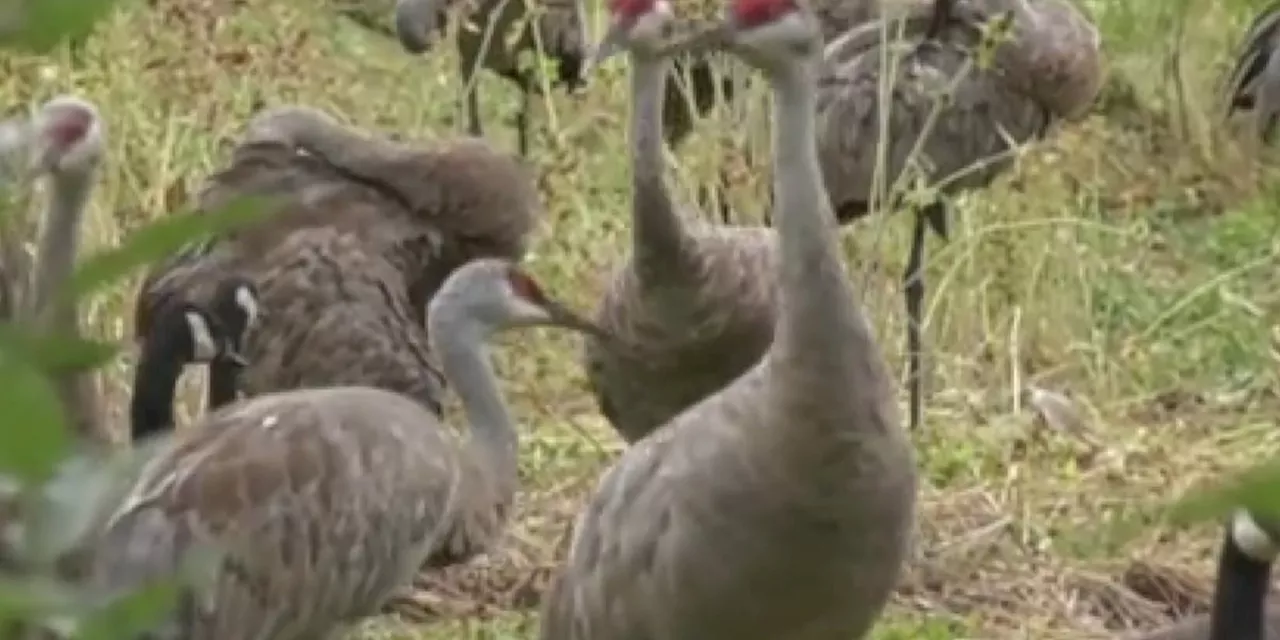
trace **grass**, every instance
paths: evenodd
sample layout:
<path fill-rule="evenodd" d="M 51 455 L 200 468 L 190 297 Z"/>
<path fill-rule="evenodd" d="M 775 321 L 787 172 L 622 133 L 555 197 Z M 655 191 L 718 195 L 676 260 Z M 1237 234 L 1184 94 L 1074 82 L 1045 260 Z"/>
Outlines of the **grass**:
<path fill-rule="evenodd" d="M 1195 28 L 1180 41 L 1182 94 L 1166 69 L 1181 3 L 1089 4 L 1103 31 L 1112 74 L 1099 110 L 1027 152 L 994 188 L 962 198 L 952 243 L 930 245 L 928 317 L 934 372 L 927 431 L 917 436 L 924 472 L 917 551 L 874 638 L 1096 638 L 1204 608 L 1217 532 L 1211 525 L 1177 532 L 1159 524 L 1159 507 L 1192 487 L 1275 454 L 1280 447 L 1280 296 L 1275 285 L 1280 253 L 1280 221 L 1266 171 L 1225 138 L 1213 114 L 1212 90 L 1251 11 L 1243 4 L 1187 0 L 1185 10 Z M 447 48 L 415 60 L 387 41 L 300 0 L 156 0 L 130 3 L 97 30 L 79 57 L 0 58 L 0 89 L 10 105 L 35 102 L 71 90 L 102 104 L 110 135 L 110 167 L 89 222 L 89 243 L 109 247 L 143 221 L 180 207 L 217 165 L 255 105 L 299 101 L 329 110 L 351 123 L 428 141 L 455 134 L 456 66 Z M 438 579 L 406 612 L 425 611 L 426 623 L 388 617 L 367 623 L 357 638 L 535 638 L 535 601 L 578 504 L 621 447 L 586 394 L 573 338 L 547 333 L 500 349 L 500 369 L 515 412 L 526 425 L 522 459 L 523 490 L 508 543 L 492 557 Z M 628 198 L 622 69 L 604 70 L 584 96 L 547 98 L 533 158 L 548 212 L 528 260 L 547 286 L 586 308 L 592 304 L 616 256 L 626 248 Z M 850 263 L 892 362 L 902 371 L 902 307 L 899 280 L 905 257 L 907 226 L 901 216 L 863 221 L 845 232 Z M 679 187 L 687 201 L 729 155 L 742 164 L 743 130 L 758 143 L 764 129 L 721 116 L 708 120 L 680 155 Z M 1086 415 L 1092 443 L 1040 427 L 1020 391 L 1028 382 L 1070 395 Z M 103 297 L 87 310 L 88 326 L 103 337 L 125 337 L 134 290 L 128 287 Z M 511 90 L 487 76 L 481 83 L 491 138 L 513 147 Z M 756 214 L 769 178 L 765 165 L 745 165 L 731 198 L 748 215 Z M 131 363 L 119 362 L 104 379 L 111 406 L 121 424 Z M 739 117 L 760 118 L 758 103 Z"/>

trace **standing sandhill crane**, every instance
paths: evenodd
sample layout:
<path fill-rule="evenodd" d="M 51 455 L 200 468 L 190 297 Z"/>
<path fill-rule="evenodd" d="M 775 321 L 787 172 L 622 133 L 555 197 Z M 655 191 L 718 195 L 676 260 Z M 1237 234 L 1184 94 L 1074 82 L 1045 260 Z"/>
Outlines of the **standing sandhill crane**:
<path fill-rule="evenodd" d="M 469 134 L 479 137 L 483 135 L 475 76 L 482 66 L 515 84 L 522 95 L 517 118 L 518 148 L 521 155 L 528 155 L 529 121 L 533 95 L 542 91 L 535 57 L 544 52 L 558 61 L 558 82 L 573 91 L 581 84 L 586 38 L 582 0 L 397 0 L 395 11 L 396 32 L 403 49 L 415 55 L 428 50 L 445 30 L 449 10 L 457 10 L 456 4 L 466 4 L 464 22 L 457 31 L 457 45 L 462 77 L 466 85 L 463 98 Z"/>
<path fill-rule="evenodd" d="M 1245 509 L 1235 511 L 1225 534 L 1220 555 L 1216 588 L 1210 613 L 1206 616 L 1197 616 L 1160 630 L 1136 637 L 1132 640 L 1280 640 L 1280 610 L 1268 610 L 1266 603 L 1272 567 L 1280 550 L 1273 528 L 1264 527 Z"/>
<path fill-rule="evenodd" d="M 1255 134 L 1262 140 L 1268 142 L 1273 138 L 1277 120 L 1280 116 L 1280 2 L 1273 2 L 1257 16 L 1248 29 L 1232 71 L 1227 79 L 1226 96 L 1226 116 L 1238 112 L 1251 112 L 1254 119 Z"/>
<path fill-rule="evenodd" d="M 75 305 L 66 299 L 64 290 L 72 273 L 80 242 L 80 227 L 97 174 L 104 145 L 105 129 L 94 105 L 80 98 L 65 95 L 53 98 L 42 106 L 33 119 L 13 119 L 0 127 L 5 132 L 0 150 L 7 158 L 5 165 L 33 170 L 50 178 L 49 201 L 38 246 L 36 263 L 30 281 L 24 272 L 4 274 L 15 281 L 6 283 L 20 303 L 17 316 L 30 322 L 35 330 L 74 338 L 80 334 Z M 95 378 L 89 372 L 63 373 L 55 378 L 55 386 L 68 417 L 76 432 L 89 444 L 103 444 L 110 438 L 101 421 Z"/>
<path fill-rule="evenodd" d="M 103 153 L 105 132 L 94 105 L 80 98 L 62 95 L 45 102 L 32 118 L 19 117 L 0 122 L 0 162 L 10 169 L 12 178 L 48 176 L 51 184 L 48 203 L 43 213 L 43 229 L 32 275 L 23 271 L 6 273 L 6 286 L 14 295 L 11 301 L 18 303 L 7 320 L 26 320 L 42 331 L 56 331 L 67 337 L 77 337 L 79 328 L 74 307 L 65 303 L 66 285 L 74 266 L 79 243 L 81 225 Z M 91 444 L 105 444 L 108 435 L 98 412 L 100 404 L 92 379 L 84 374 L 63 374 L 54 380 L 64 409 L 81 438 Z M 7 530 L 23 513 L 20 497 L 6 490 L 0 492 L 0 528 Z M 0 539 L 0 567 L 13 568 L 20 564 L 6 538 Z"/>
<path fill-rule="evenodd" d="M 136 369 L 130 410 L 132 442 L 174 429 L 173 402 L 177 383 L 184 366 L 193 363 L 207 363 L 211 367 L 222 367 L 219 377 L 228 379 L 231 383 L 215 394 L 211 384 L 206 411 L 211 411 L 234 400 L 234 388 L 237 370 L 246 364 L 238 352 L 241 336 L 249 324 L 257 305 L 251 283 L 230 280 L 220 285 L 212 310 L 207 312 L 198 305 L 188 302 L 173 304 L 159 311 L 148 335 L 143 339 Z"/>
<path fill-rule="evenodd" d="M 735 0 L 714 39 L 767 75 L 774 97 L 774 152 L 779 295 L 776 338 L 759 364 L 728 386 L 690 408 L 632 447 L 606 472 L 576 526 L 566 565 L 546 601 L 540 636 L 546 640 L 600 640 L 608 638 L 687 640 L 847 640 L 862 637 L 876 620 L 897 581 L 913 527 L 917 472 L 913 451 L 897 415 L 888 368 L 845 273 L 815 146 L 815 83 L 821 36 L 813 14 L 793 0 Z"/>
<path fill-rule="evenodd" d="M 511 155 L 496 152 L 482 141 L 472 139 L 424 150 L 350 132 L 321 112 L 300 107 L 279 107 L 254 118 L 229 167 L 213 177 L 201 200 L 202 208 L 216 207 L 238 194 L 282 197 L 281 208 L 264 223 L 195 249 L 152 272 L 138 298 L 134 321 L 140 335 L 146 332 L 151 311 L 167 297 L 205 301 L 210 282 L 222 281 L 229 272 L 250 277 L 258 290 L 263 320 L 248 331 L 242 353 L 250 363 L 243 371 L 243 390 L 247 395 L 317 386 L 366 385 L 406 394 L 438 409 L 444 380 L 435 371 L 421 312 L 446 276 L 466 260 L 489 256 L 518 260 L 541 208 L 530 173 Z"/>
<path fill-rule="evenodd" d="M 680 211 L 664 184 L 665 161 L 662 146 L 664 78 L 670 69 L 670 56 L 661 50 L 674 17 L 666 0 L 616 0 L 610 4 L 612 26 L 596 50 L 594 64 L 624 49 L 631 57 L 632 249 L 630 258 L 617 268 L 598 306 L 595 319 L 602 327 L 637 347 L 634 353 L 623 353 L 597 341 L 587 340 L 584 355 L 590 383 L 603 413 L 626 441 L 637 442 L 690 406 L 716 392 L 753 366 L 767 350 L 772 340 L 777 301 L 775 232 L 762 227 L 714 227 Z"/>
<path fill-rule="evenodd" d="M 886 45 L 880 20 L 852 29 L 826 47 L 819 85 L 817 143 L 833 209 L 842 223 L 864 216 L 882 201 L 877 184 L 894 185 L 913 164 L 939 190 L 947 192 L 984 187 L 1010 166 L 1015 147 L 1043 134 L 1053 120 L 1079 118 L 1097 97 L 1103 79 L 1098 30 L 1067 0 L 966 0 L 936 0 L 933 19 L 907 22 L 924 28 L 912 48 L 899 59 L 890 102 L 884 109 L 880 103 L 881 58 Z M 923 270 L 926 229 L 931 228 L 945 240 L 947 236 L 946 210 L 940 197 L 917 214 L 905 273 L 910 389 L 910 424 L 914 429 L 922 422 L 924 401 L 921 328 L 924 291 Z M 980 44 L 982 25 L 1001 11 L 1011 17 L 1013 38 L 997 46 L 991 69 L 976 69 L 972 48 Z M 942 93 L 951 96 L 937 108 L 936 121 L 931 116 Z"/>
<path fill-rule="evenodd" d="M 427 315 L 433 343 L 462 402 L 471 432 L 460 446 L 434 412 L 410 397 L 368 387 L 324 387 L 262 395 L 220 409 L 178 435 L 149 462 L 106 528 L 95 550 L 91 584 L 106 594 L 174 572 L 183 553 L 199 545 L 214 545 L 224 553 L 208 591 L 198 586 L 183 595 L 178 610 L 158 637 L 206 640 L 237 638 L 268 640 L 310 640 L 329 637 L 341 624 L 378 613 L 385 599 L 424 564 L 452 562 L 483 550 L 499 533 L 517 485 L 517 430 L 501 397 L 484 345 L 495 331 L 530 326 L 558 326 L 580 331 L 598 330 L 546 294 L 531 277 L 507 260 L 477 259 L 456 270 L 431 302 Z"/>

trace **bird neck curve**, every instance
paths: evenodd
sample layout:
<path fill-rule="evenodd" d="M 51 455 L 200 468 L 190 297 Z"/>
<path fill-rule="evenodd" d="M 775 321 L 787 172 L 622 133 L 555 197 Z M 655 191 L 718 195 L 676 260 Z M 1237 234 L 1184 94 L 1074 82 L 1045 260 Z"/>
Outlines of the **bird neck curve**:
<path fill-rule="evenodd" d="M 629 130 L 632 158 L 632 225 L 633 255 L 640 274 L 659 274 L 673 270 L 684 270 L 680 260 L 685 242 L 683 223 L 673 203 L 664 181 L 666 166 L 663 154 L 663 104 L 666 94 L 666 78 L 672 66 L 671 57 L 632 53 L 629 57 L 632 110 Z"/>
<path fill-rule="evenodd" d="M 52 192 L 45 214 L 45 228 L 41 234 L 30 294 L 27 298 L 26 315 L 36 330 L 76 339 L 80 334 L 75 301 L 66 295 L 66 285 L 73 271 L 80 244 L 81 228 L 87 204 L 96 180 L 97 165 L 91 164 L 76 170 L 62 170 L 51 173 Z M 73 371 L 54 376 L 52 381 L 66 413 L 77 433 L 91 443 L 100 444 L 108 440 L 100 408 L 101 403 L 91 372 Z"/>
<path fill-rule="evenodd" d="M 144 340 L 136 367 L 130 407 L 131 431 L 133 442 L 172 429 L 175 423 L 173 407 L 177 384 L 185 364 L 178 335 L 167 327 L 158 326 Z"/>
<path fill-rule="evenodd" d="M 470 316 L 462 308 L 454 306 L 447 294 L 437 295 L 428 314 L 429 334 L 447 381 L 460 398 L 469 428 L 466 447 L 481 464 L 480 468 L 495 482 L 499 499 L 507 503 L 515 493 L 518 462 L 518 436 L 513 421 L 499 389 L 486 342 L 492 330 Z"/>
<path fill-rule="evenodd" d="M 819 354 L 829 354 L 845 349 L 831 349 L 832 340 L 842 339 L 854 328 L 862 325 L 837 247 L 835 223 L 820 166 L 815 141 L 816 59 L 807 58 L 778 65 L 767 74 L 773 91 L 775 226 L 779 238 L 781 307 L 779 344 L 784 347 Z M 868 337 L 856 330 L 859 347 Z"/>

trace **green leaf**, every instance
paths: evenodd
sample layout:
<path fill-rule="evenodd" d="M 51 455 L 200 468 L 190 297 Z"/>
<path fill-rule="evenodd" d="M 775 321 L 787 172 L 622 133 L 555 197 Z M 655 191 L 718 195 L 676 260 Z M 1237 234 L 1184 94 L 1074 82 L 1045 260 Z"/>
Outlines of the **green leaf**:
<path fill-rule="evenodd" d="M 0 0 L 0 16 L 6 18 L 17 15 L 16 24 L 7 23 L 0 17 L 0 45 L 27 50 L 33 53 L 46 53 L 65 41 L 77 41 L 89 34 L 95 24 L 112 9 L 116 0 Z"/>
<path fill-rule="evenodd" d="M 259 220 L 268 209 L 268 199 L 257 197 L 245 197 L 236 200 L 225 207 L 211 212 L 177 214 L 164 217 L 134 232 L 118 247 L 99 253 L 84 261 L 73 276 L 69 288 L 69 295 L 80 297 L 123 279 L 136 269 L 162 259 L 193 241 L 234 230 Z"/>
<path fill-rule="evenodd" d="M 9 354 L 49 375 L 65 374 L 95 369 L 109 362 L 119 352 L 119 345 L 80 338 L 39 335 L 24 327 L 13 324 L 0 323 L 0 353 Z"/>
<path fill-rule="evenodd" d="M 3 419 L 0 423 L 0 472 L 7 472 L 27 482 L 40 482 L 47 478 L 68 449 L 69 440 L 63 408 L 48 378 L 18 354 L 0 350 L 0 407 L 4 407 Z"/>
<path fill-rule="evenodd" d="M 8 576 L 0 576 L 0 619 L 8 619 L 31 620 L 51 614 L 73 611 L 83 600 L 75 589 L 61 582 L 40 576 Z"/>
<path fill-rule="evenodd" d="M 146 585 L 129 594 L 114 600 L 108 605 L 83 617 L 79 622 L 76 637 L 80 640 L 117 640 L 136 636 L 157 625 L 176 605 L 179 592 L 178 580 L 161 580 Z"/>
<path fill-rule="evenodd" d="M 1170 510 L 1169 517 L 1174 524 L 1187 524 L 1204 520 L 1221 519 L 1238 507 L 1245 507 L 1260 517 L 1271 518 L 1280 518 L 1280 459 L 1254 467 L 1218 486 L 1195 491 L 1177 501 Z"/>

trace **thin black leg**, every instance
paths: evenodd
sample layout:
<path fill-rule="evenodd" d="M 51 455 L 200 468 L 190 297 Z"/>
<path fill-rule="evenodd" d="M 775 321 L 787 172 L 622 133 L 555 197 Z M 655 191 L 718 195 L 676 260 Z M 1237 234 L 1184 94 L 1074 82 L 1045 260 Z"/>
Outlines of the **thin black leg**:
<path fill-rule="evenodd" d="M 236 401 L 238 397 L 238 378 L 241 367 L 236 363 L 219 360 L 215 360 L 208 365 L 208 372 L 209 376 L 205 412 L 211 412 L 225 405 Z"/>
<path fill-rule="evenodd" d="M 474 137 L 482 137 L 483 135 L 479 106 L 478 87 L 472 85 L 466 93 L 465 100 L 466 115 L 468 122 L 468 134 Z"/>
<path fill-rule="evenodd" d="M 935 226 L 939 219 L 945 219 L 945 210 L 940 203 L 934 203 L 918 213 L 915 221 L 910 251 L 904 276 L 906 309 L 908 318 L 907 336 L 909 401 L 909 425 L 912 430 L 920 429 L 923 419 L 924 387 L 922 359 L 923 351 L 921 330 L 923 301 L 925 292 L 923 266 L 927 228 Z"/>
<path fill-rule="evenodd" d="M 519 110 L 516 115 L 516 125 L 518 140 L 518 150 L 521 157 L 527 157 L 529 149 L 529 131 L 530 113 L 532 106 L 532 99 L 530 90 L 522 88 Z"/>

